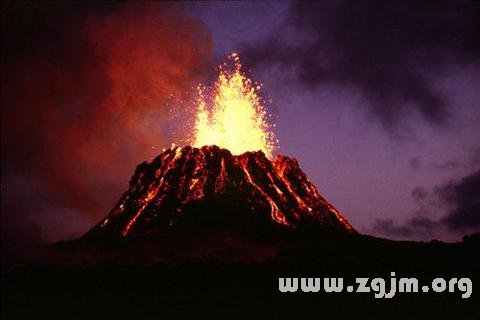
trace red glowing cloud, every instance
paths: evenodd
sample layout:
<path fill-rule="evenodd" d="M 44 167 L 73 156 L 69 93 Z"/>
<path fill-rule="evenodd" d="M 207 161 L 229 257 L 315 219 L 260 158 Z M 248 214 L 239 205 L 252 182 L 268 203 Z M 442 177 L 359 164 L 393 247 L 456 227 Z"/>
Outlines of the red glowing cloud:
<path fill-rule="evenodd" d="M 116 5 L 94 4 L 63 5 L 13 4 L 6 7 L 6 19 L 2 26 L 5 49 L 2 58 L 2 155 L 5 173 L 12 177 L 20 177 L 36 183 L 39 194 L 51 206 L 71 207 L 95 218 L 104 215 L 120 192 L 127 184 L 129 175 L 136 164 L 158 153 L 152 146 L 161 147 L 171 142 L 162 130 L 162 122 L 168 118 L 168 109 L 188 99 L 192 88 L 199 80 L 210 54 L 210 39 L 201 22 L 188 16 L 175 5 L 133 3 Z M 16 205 L 7 199 L 7 208 Z M 23 190 L 11 190 L 18 196 Z"/>

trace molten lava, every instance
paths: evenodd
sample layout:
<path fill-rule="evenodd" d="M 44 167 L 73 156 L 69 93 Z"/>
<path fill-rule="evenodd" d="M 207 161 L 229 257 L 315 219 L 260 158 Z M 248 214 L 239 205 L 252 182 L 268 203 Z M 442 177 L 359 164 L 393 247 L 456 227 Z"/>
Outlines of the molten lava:
<path fill-rule="evenodd" d="M 229 70 L 229 64 L 227 63 L 220 67 L 220 74 L 218 79 L 215 83 L 209 99 L 205 88 L 199 87 L 199 96 L 197 116 L 195 127 L 193 147 L 201 147 L 207 145 L 215 145 L 230 150 L 235 156 L 248 151 L 262 151 L 270 159 L 275 148 L 275 140 L 270 125 L 266 122 L 267 114 L 257 93 L 259 86 L 253 86 L 252 81 L 242 73 L 240 59 L 235 53 L 229 57 L 229 62 L 233 62 L 233 70 Z"/>
<path fill-rule="evenodd" d="M 333 206 L 319 194 L 315 187 L 300 169 L 296 160 L 279 155 L 273 160 L 268 160 L 262 151 L 248 152 L 238 156 L 232 155 L 229 150 L 219 148 L 215 146 L 205 146 L 201 148 L 173 147 L 167 150 L 149 163 L 144 163 L 139 166 L 130 182 L 130 187 L 107 217 L 91 231 L 95 233 L 107 233 L 122 237 L 135 237 L 156 234 L 166 234 L 181 229 L 184 224 L 193 223 L 196 228 L 208 228 L 210 224 L 230 225 L 245 225 L 238 221 L 249 220 L 247 230 L 259 224 L 269 225 L 271 229 L 279 228 L 292 229 L 302 226 L 317 227 L 323 230 L 331 230 L 350 233 L 355 232 L 353 228 Z M 201 221 L 206 222 L 202 227 Z"/>

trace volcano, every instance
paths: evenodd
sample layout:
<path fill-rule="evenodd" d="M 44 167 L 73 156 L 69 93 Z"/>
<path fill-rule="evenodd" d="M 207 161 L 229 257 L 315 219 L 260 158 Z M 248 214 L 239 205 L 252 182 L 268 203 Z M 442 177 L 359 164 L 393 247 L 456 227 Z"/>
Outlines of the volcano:
<path fill-rule="evenodd" d="M 177 253 L 176 248 L 187 242 L 188 251 L 197 253 L 206 246 L 220 248 L 224 251 L 238 251 L 238 243 L 245 245 L 250 256 L 253 247 L 258 248 L 263 241 L 278 248 L 281 238 L 286 243 L 284 235 L 301 234 L 357 234 L 346 220 L 317 190 L 300 168 L 296 160 L 280 155 L 271 160 L 278 141 L 274 137 L 267 113 L 257 92 L 258 88 L 241 70 L 241 65 L 238 55 L 232 54 L 226 64 L 221 67 L 218 79 L 209 90 L 200 86 L 197 111 L 191 146 L 181 147 L 173 146 L 158 156 L 150 163 L 144 162 L 138 166 L 130 182 L 129 188 L 106 217 L 87 233 L 83 239 L 94 239 L 93 243 L 100 243 L 96 239 L 102 238 L 118 240 L 122 243 L 141 243 L 171 249 Z M 134 253 L 139 246 L 132 245 Z"/>
<path fill-rule="evenodd" d="M 260 228 L 263 233 L 277 230 L 290 231 L 307 228 L 322 231 L 345 233 L 357 233 L 340 213 L 328 201 L 324 199 L 302 171 L 295 159 L 279 155 L 273 160 L 269 160 L 262 151 L 248 152 L 235 156 L 228 150 L 213 146 L 195 148 L 187 146 L 183 148 L 173 147 L 165 151 L 149 163 L 145 162 L 138 166 L 130 182 L 129 188 L 106 217 L 88 232 L 86 236 L 105 236 L 126 239 L 143 239 L 159 235 L 180 232 L 193 228 L 234 230 L 240 232 L 254 232 Z"/>

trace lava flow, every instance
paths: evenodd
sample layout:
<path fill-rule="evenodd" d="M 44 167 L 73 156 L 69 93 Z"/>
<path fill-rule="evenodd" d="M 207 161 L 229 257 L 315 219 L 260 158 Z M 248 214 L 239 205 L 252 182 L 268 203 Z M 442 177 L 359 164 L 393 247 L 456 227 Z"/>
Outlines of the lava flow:
<path fill-rule="evenodd" d="M 356 232 L 341 214 L 323 198 L 299 167 L 295 159 L 278 155 L 275 159 L 271 160 L 275 147 L 274 136 L 266 120 L 267 114 L 251 81 L 241 71 L 241 63 L 235 54 L 229 57 L 234 63 L 234 70 L 227 70 L 225 64 L 209 96 L 205 88 L 201 89 L 194 133 L 193 146 L 180 147 L 174 146 L 165 151 L 149 163 L 145 162 L 138 166 L 130 182 L 130 187 L 111 211 L 89 234 L 111 234 L 124 238 L 164 234 L 181 230 L 186 226 L 207 228 L 212 225 L 234 226 L 243 230 L 263 226 L 260 230 L 273 229 L 292 230 L 304 226 L 350 233 Z"/>
<path fill-rule="evenodd" d="M 280 228 L 293 229 L 302 225 L 316 226 L 324 229 L 350 232 L 354 232 L 353 228 L 338 211 L 321 196 L 299 167 L 296 160 L 278 155 L 273 161 L 266 158 L 262 151 L 249 152 L 236 156 L 231 154 L 229 150 L 213 146 L 198 148 L 187 147 L 181 148 L 177 146 L 165 151 L 150 163 L 144 163 L 139 166 L 130 182 L 130 187 L 110 213 L 96 228 L 124 236 L 139 236 L 172 231 L 191 219 L 195 221 L 211 221 L 210 217 L 215 216 L 220 221 L 227 223 L 244 219 L 251 219 L 251 223 L 266 223 Z"/>

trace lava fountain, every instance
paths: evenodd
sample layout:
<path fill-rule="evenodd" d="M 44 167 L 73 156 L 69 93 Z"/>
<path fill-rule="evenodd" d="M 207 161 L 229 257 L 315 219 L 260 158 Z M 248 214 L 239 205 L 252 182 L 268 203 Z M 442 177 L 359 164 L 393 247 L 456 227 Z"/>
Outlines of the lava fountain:
<path fill-rule="evenodd" d="M 240 60 L 237 54 L 233 53 L 228 57 L 227 62 L 220 66 L 220 74 L 213 87 L 213 92 L 207 92 L 207 88 L 199 86 L 199 94 L 197 116 L 195 125 L 193 147 L 201 147 L 207 145 L 215 145 L 229 150 L 236 156 L 248 151 L 262 151 L 268 158 L 272 157 L 277 142 L 272 131 L 272 126 L 267 123 L 268 115 L 257 92 L 261 86 L 255 86 L 249 78 L 242 72 Z M 213 96 L 208 99 L 208 95 Z"/>

